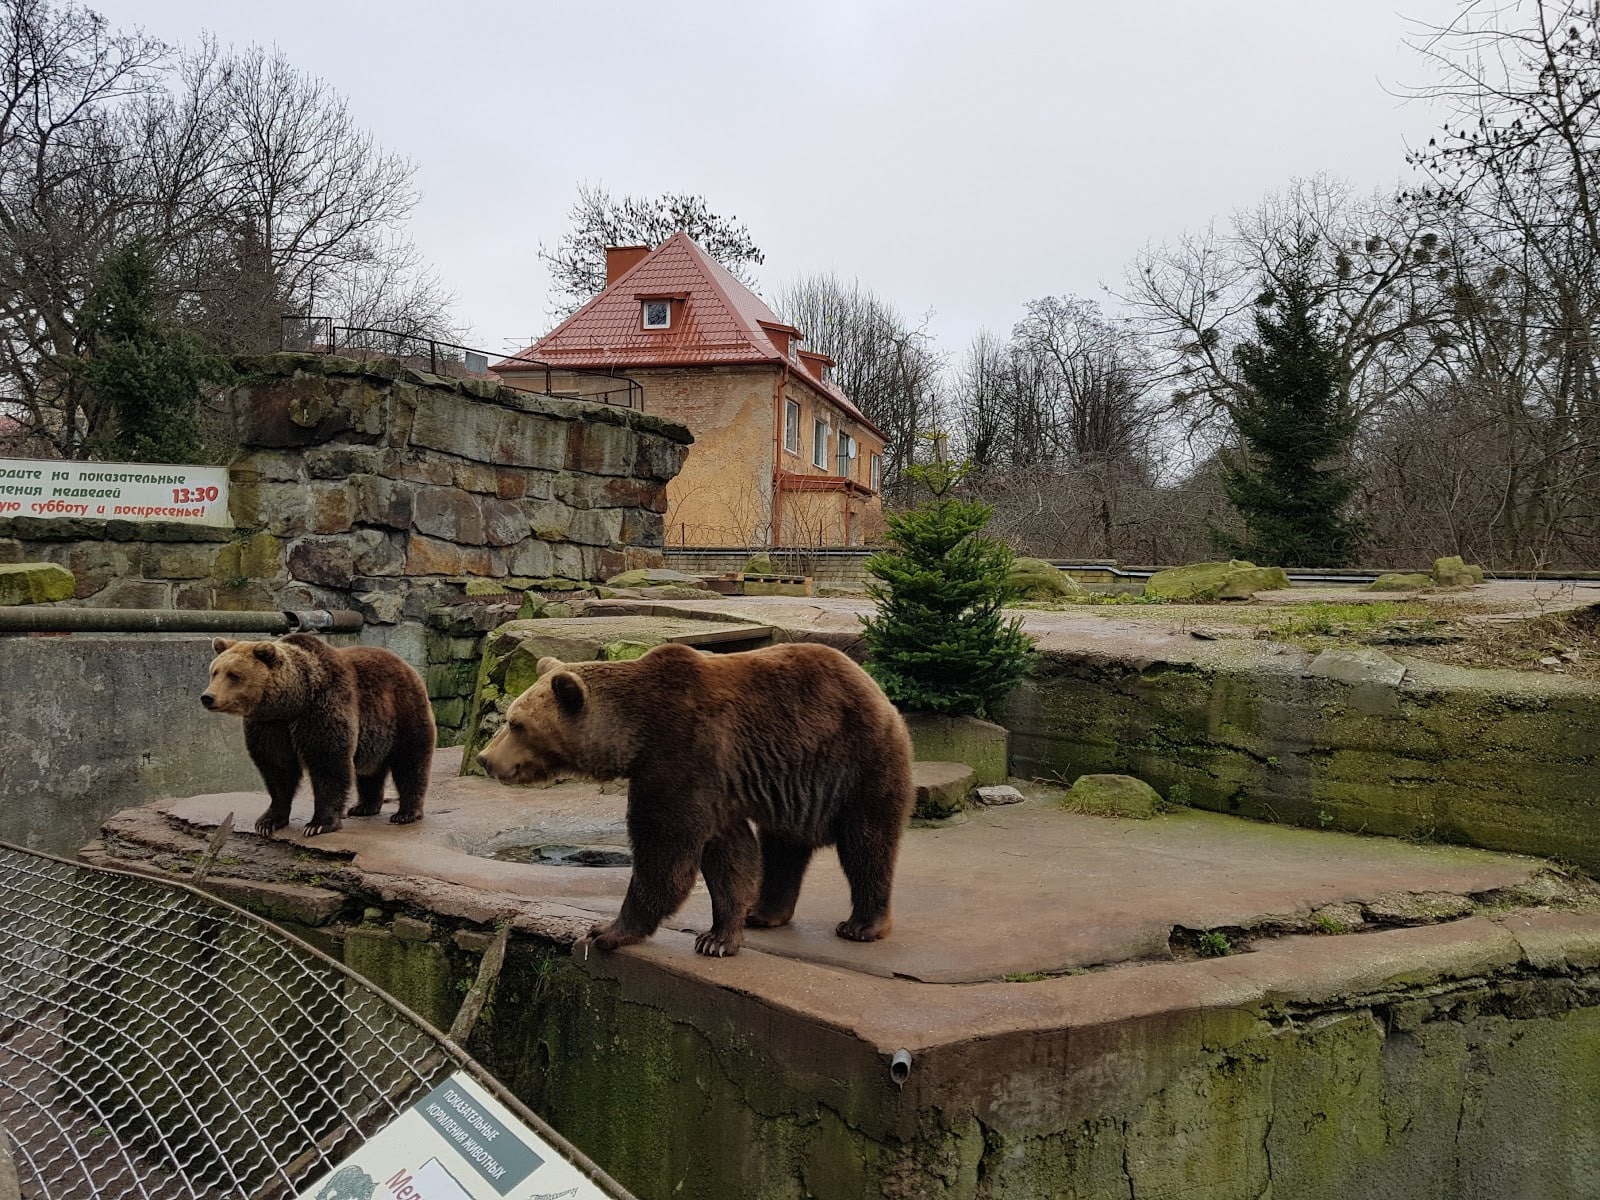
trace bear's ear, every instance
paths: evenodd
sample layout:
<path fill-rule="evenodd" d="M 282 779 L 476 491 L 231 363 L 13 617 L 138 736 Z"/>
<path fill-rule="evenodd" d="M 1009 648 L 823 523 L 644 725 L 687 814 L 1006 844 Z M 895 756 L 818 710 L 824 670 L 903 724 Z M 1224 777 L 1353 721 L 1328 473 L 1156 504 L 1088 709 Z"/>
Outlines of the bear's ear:
<path fill-rule="evenodd" d="M 256 658 L 268 667 L 275 667 L 280 663 L 281 653 L 276 645 L 270 642 L 257 643 L 253 648 L 253 653 Z"/>
<path fill-rule="evenodd" d="M 566 715 L 575 715 L 582 710 L 586 699 L 584 685 L 577 676 L 569 672 L 559 672 L 551 677 L 552 691 L 559 706 Z"/>
<path fill-rule="evenodd" d="M 536 666 L 537 675 L 541 677 L 559 669 L 565 664 L 560 660 L 550 656 L 544 656 L 539 659 Z"/>
<path fill-rule="evenodd" d="M 213 642 L 213 648 L 214 652 L 219 654 L 235 645 L 236 640 L 220 637 L 216 637 Z"/>

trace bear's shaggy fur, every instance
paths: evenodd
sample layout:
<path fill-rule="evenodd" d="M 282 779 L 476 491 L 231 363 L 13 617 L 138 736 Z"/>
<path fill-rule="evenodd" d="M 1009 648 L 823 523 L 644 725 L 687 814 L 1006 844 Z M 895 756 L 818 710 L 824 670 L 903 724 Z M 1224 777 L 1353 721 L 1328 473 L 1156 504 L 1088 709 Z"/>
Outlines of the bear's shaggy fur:
<path fill-rule="evenodd" d="M 310 775 L 315 809 L 303 832 L 307 837 L 339 829 L 353 782 L 359 800 L 350 815 L 367 816 L 380 812 L 386 774 L 393 774 L 400 805 L 390 821 L 403 824 L 421 819 L 435 739 L 435 724 L 425 686 L 416 671 L 391 651 L 376 647 L 336 648 L 308 634 L 293 634 L 276 641 L 215 640 L 209 685 L 200 700 L 207 709 L 243 717 L 247 749 L 267 787 L 271 806 L 256 820 L 255 831 L 265 837 L 288 825 L 292 801 L 303 772 Z"/>
<path fill-rule="evenodd" d="M 593 930 L 598 948 L 609 950 L 648 938 L 687 899 L 699 866 L 713 903 L 713 928 L 695 942 L 699 953 L 720 956 L 738 952 L 744 926 L 779 927 L 792 918 L 805 869 L 816 848 L 834 843 L 851 890 L 852 912 L 835 930 L 841 937 L 865 942 L 882 938 L 891 931 L 890 894 L 898 844 L 914 801 L 910 740 L 903 720 L 870 677 L 843 654 L 819 644 L 793 643 L 746 653 L 707 656 L 682 645 L 659 645 L 635 661 L 564 664 L 552 658 L 540 659 L 538 681 L 512 703 L 505 723 L 478 758 L 490 775 L 507 782 L 539 782 L 566 776 L 629 780 L 627 819 L 634 857 L 633 873 L 618 918 Z"/>

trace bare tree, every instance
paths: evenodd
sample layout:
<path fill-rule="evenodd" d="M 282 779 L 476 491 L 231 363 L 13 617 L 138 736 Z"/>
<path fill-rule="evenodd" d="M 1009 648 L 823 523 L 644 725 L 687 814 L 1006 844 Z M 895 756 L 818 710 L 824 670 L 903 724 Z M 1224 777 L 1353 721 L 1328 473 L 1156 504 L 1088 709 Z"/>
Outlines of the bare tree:
<path fill-rule="evenodd" d="M 698 245 L 742 282 L 753 283 L 750 268 L 764 262 L 764 254 L 754 242 L 744 223 L 712 212 L 703 196 L 672 192 L 654 198 L 613 197 L 603 185 L 581 184 L 569 215 L 571 227 L 552 248 L 541 244 L 537 253 L 551 274 L 551 311 L 560 316 L 570 315 L 604 288 L 606 283 L 606 247 L 645 245 L 654 247 L 678 230 L 684 230 Z"/>
<path fill-rule="evenodd" d="M 942 427 L 944 420 L 942 393 L 944 364 L 925 321 L 913 327 L 897 310 L 857 281 L 846 282 L 827 274 L 800 278 L 784 289 L 777 298 L 777 312 L 803 332 L 806 346 L 834 358 L 833 380 L 889 439 L 884 462 L 884 488 L 891 493 L 898 487 L 903 469 L 913 461 L 919 433 Z"/>
<path fill-rule="evenodd" d="M 1444 368 L 1429 405 L 1445 409 L 1458 437 L 1447 458 L 1470 446 L 1479 448 L 1470 486 L 1450 488 L 1452 525 L 1471 512 L 1470 528 L 1495 559 L 1538 568 L 1557 561 L 1593 563 L 1600 554 L 1600 259 L 1600 12 L 1592 1 L 1512 4 L 1471 0 L 1448 26 L 1430 31 L 1416 47 L 1435 68 L 1440 81 L 1420 91 L 1454 109 L 1441 134 L 1412 157 L 1429 181 L 1411 196 L 1415 209 L 1454 230 L 1459 251 L 1443 284 L 1452 306 Z"/>
<path fill-rule="evenodd" d="M 1425 376 L 1436 358 L 1440 296 L 1434 282 L 1441 260 L 1447 260 L 1455 250 L 1414 206 L 1379 197 L 1355 198 L 1345 184 L 1324 175 L 1294 182 L 1284 193 L 1269 196 L 1253 210 L 1235 214 L 1229 226 L 1183 237 L 1176 244 L 1145 249 L 1131 268 L 1123 297 L 1146 332 L 1164 351 L 1175 409 L 1196 426 L 1227 418 L 1242 392 L 1234 350 L 1252 336 L 1256 302 L 1265 290 L 1281 290 L 1289 281 L 1304 280 L 1318 308 L 1328 315 L 1355 411 L 1367 417 Z"/>
<path fill-rule="evenodd" d="M 100 439 L 107 413 L 71 367 L 85 348 L 78 315 L 103 263 L 136 240 L 155 256 L 167 315 L 225 353 L 276 349 L 280 313 L 375 316 L 411 329 L 445 333 L 448 301 L 398 230 L 414 201 L 410 165 L 377 147 L 330 88 L 263 49 L 224 50 L 208 40 L 176 60 L 163 45 L 142 37 L 117 34 L 87 8 L 38 0 L 0 0 L 0 374 L 6 399 L 33 439 L 66 456 L 85 456 Z"/>

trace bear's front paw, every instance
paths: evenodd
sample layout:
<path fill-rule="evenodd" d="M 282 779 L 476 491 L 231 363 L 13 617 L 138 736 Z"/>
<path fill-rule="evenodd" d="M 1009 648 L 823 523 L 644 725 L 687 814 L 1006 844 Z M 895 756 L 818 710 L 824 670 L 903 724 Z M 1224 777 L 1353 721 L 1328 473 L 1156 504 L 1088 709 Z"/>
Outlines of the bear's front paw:
<path fill-rule="evenodd" d="M 287 819 L 276 819 L 270 810 L 258 818 L 254 826 L 255 833 L 262 837 L 270 837 L 274 832 L 287 826 Z"/>
<path fill-rule="evenodd" d="M 372 804 L 359 804 L 350 809 L 348 815 L 353 816 L 362 817 L 378 815 L 381 808 L 381 802 Z"/>
<path fill-rule="evenodd" d="M 391 823 L 400 825 L 413 823 L 421 820 L 423 816 L 422 811 L 408 812 L 401 810 L 391 815 L 389 819 Z"/>
<path fill-rule="evenodd" d="M 318 836 L 328 832 L 339 831 L 342 827 L 342 821 L 340 817 L 335 816 L 330 818 L 321 818 L 313 817 L 304 827 L 303 836 L 308 838 Z"/>
<path fill-rule="evenodd" d="M 731 933 L 725 934 L 712 930 L 698 936 L 695 942 L 695 950 L 702 955 L 716 957 L 730 957 L 737 954 L 742 944 L 742 932 L 736 929 Z"/>
<path fill-rule="evenodd" d="M 595 948 L 605 952 L 613 951 L 623 946 L 634 944 L 643 940 L 638 936 L 619 931 L 616 922 L 598 923 L 589 932 Z"/>

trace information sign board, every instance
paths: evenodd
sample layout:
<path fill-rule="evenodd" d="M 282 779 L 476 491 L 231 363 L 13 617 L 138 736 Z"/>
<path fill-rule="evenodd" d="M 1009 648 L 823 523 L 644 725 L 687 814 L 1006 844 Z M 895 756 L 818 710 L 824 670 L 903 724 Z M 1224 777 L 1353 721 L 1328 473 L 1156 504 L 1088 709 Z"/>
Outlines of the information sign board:
<path fill-rule="evenodd" d="M 456 1072 L 399 1115 L 301 1196 L 298 1200 L 609 1200 L 605 1193 L 466 1074 Z"/>
<path fill-rule="evenodd" d="M 228 475 L 226 467 L 88 462 L 0 458 L 0 516 L 14 516 L 162 521 L 219 526 L 229 526 Z"/>

